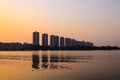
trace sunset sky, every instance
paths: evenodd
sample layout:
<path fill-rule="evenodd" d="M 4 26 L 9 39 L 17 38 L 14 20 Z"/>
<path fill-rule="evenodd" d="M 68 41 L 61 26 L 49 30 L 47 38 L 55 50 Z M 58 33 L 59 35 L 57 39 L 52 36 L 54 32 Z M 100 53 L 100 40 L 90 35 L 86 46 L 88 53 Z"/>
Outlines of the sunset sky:
<path fill-rule="evenodd" d="M 104 45 L 115 45 L 120 46 L 120 0 L 0 0 L 0 42 L 32 42 L 32 32 L 35 31 L 39 31 L 40 33 L 44 33 L 53 34 L 66 37 L 74 38 L 81 41 L 83 40 L 92 42 L 99 46 Z"/>

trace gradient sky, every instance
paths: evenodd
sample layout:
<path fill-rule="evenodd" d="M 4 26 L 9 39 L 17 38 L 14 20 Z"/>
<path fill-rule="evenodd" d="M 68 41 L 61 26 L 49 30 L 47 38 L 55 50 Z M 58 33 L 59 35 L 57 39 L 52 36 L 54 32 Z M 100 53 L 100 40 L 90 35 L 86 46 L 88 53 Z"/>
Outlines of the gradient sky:
<path fill-rule="evenodd" d="M 120 39 L 119 35 L 120 29 L 120 0 L 0 0 L 0 41 L 3 42 L 32 42 L 32 32 L 34 31 L 38 31 L 42 33 L 55 34 L 61 36 L 73 38 L 80 40 L 91 41 L 95 43 L 95 45 L 115 45 L 119 46 L 120 44 Z"/>

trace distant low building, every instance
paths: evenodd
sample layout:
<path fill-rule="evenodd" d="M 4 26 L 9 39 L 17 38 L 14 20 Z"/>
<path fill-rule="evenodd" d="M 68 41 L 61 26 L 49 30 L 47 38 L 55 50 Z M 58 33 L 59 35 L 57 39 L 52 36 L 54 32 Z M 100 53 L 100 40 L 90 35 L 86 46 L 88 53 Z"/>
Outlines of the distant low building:
<path fill-rule="evenodd" d="M 85 45 L 87 47 L 93 47 L 95 45 L 91 42 L 86 42 Z"/>
<path fill-rule="evenodd" d="M 32 49 L 33 44 L 31 43 L 23 43 L 23 48 L 21 49 L 25 50 L 23 49 L 28 49 L 26 50 Z"/>
<path fill-rule="evenodd" d="M 85 47 L 85 41 L 77 41 L 77 46 L 81 47 Z"/>
<path fill-rule="evenodd" d="M 21 50 L 23 47 L 24 46 L 20 43 L 0 43 L 0 50 Z"/>

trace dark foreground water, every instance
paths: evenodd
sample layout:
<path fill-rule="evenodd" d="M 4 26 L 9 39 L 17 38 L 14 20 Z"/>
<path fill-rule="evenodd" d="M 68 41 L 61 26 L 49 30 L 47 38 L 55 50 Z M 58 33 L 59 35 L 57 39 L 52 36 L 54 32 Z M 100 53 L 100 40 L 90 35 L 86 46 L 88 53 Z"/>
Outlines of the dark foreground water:
<path fill-rule="evenodd" d="M 0 80 L 120 80 L 120 51 L 1 51 L 0 54 Z"/>

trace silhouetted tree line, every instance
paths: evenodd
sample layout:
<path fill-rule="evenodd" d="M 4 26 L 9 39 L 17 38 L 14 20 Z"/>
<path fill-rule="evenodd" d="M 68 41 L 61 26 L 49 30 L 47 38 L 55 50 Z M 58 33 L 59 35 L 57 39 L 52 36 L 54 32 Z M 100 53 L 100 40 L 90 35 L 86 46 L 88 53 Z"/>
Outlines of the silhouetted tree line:
<path fill-rule="evenodd" d="M 95 46 L 81 46 L 67 47 L 62 47 L 54 46 L 56 47 L 44 46 L 30 44 L 26 44 L 14 43 L 0 43 L 0 50 L 5 50 L 3 51 L 8 50 L 14 50 L 12 51 L 17 50 L 119 50 L 120 48 L 120 47 L 114 46 L 99 46 L 101 47 Z"/>
<path fill-rule="evenodd" d="M 103 46 L 97 47 L 99 46 L 89 47 L 85 46 L 71 47 L 54 47 L 46 46 L 48 47 L 36 45 L 33 45 L 29 47 L 25 47 L 21 50 L 119 50 L 120 48 L 116 46 Z"/>

